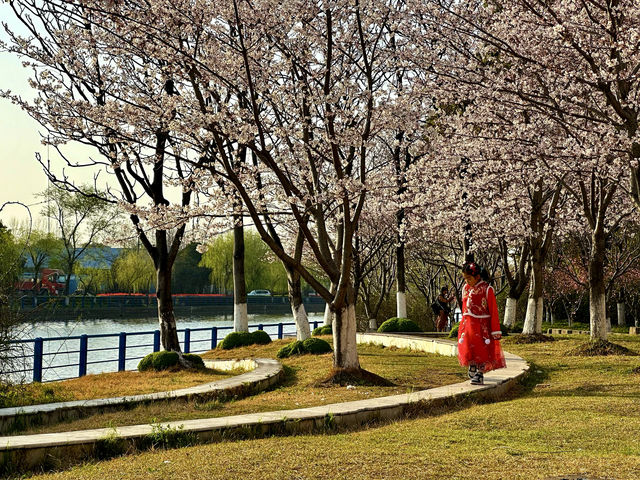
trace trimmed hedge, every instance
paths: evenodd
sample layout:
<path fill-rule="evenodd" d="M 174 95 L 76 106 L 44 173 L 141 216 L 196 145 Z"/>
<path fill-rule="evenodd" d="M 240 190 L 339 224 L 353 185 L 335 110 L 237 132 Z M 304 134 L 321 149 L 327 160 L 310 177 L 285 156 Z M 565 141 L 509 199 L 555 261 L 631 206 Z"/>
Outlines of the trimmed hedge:
<path fill-rule="evenodd" d="M 185 359 L 193 365 L 193 368 L 198 369 L 204 369 L 205 365 L 203 360 L 199 355 L 187 353 L 182 355 L 184 359 Z"/>
<path fill-rule="evenodd" d="M 270 336 L 265 332 L 261 330 L 258 330 L 253 332 L 233 332 L 228 334 L 219 345 L 219 348 L 226 349 L 231 349 L 243 346 L 247 346 L 255 344 L 267 344 L 271 342 Z"/>
<path fill-rule="evenodd" d="M 317 354 L 327 353 L 332 351 L 331 346 L 325 341 L 321 339 L 311 337 L 303 341 L 297 340 L 281 348 L 277 353 L 277 358 L 287 358 L 293 355 L 306 354 L 306 353 Z"/>
<path fill-rule="evenodd" d="M 257 330 L 251 333 L 252 339 L 254 344 L 258 344 L 262 345 L 271 343 L 271 341 L 272 341 L 270 337 L 265 331 L 261 330 Z"/>
<path fill-rule="evenodd" d="M 312 333 L 313 336 L 328 335 L 332 335 L 332 326 L 330 325 L 324 325 L 314 329 Z"/>
<path fill-rule="evenodd" d="M 331 347 L 327 341 L 317 338 L 311 337 L 303 341 L 303 346 L 306 351 L 313 354 L 322 354 L 327 353 L 332 351 Z"/>
<path fill-rule="evenodd" d="M 153 370 L 158 371 L 170 368 L 178 364 L 179 356 L 177 352 L 169 351 L 159 351 L 147 355 L 141 359 L 138 365 L 138 370 L 141 371 Z"/>
<path fill-rule="evenodd" d="M 381 324 L 377 331 L 380 332 L 420 332 L 422 331 L 418 325 L 410 319 L 394 317 L 387 320 Z"/>

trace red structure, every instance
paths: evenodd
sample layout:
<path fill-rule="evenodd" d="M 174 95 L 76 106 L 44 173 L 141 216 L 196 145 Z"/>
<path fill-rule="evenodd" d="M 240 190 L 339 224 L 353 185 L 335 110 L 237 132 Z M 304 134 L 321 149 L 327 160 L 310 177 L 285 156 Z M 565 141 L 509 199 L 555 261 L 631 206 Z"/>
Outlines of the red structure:
<path fill-rule="evenodd" d="M 17 289 L 23 292 L 32 292 L 39 295 L 59 295 L 64 291 L 65 285 L 63 280 L 65 275 L 62 270 L 52 269 L 42 269 L 37 282 L 36 283 L 34 277 L 28 278 L 23 278 L 18 282 Z"/>

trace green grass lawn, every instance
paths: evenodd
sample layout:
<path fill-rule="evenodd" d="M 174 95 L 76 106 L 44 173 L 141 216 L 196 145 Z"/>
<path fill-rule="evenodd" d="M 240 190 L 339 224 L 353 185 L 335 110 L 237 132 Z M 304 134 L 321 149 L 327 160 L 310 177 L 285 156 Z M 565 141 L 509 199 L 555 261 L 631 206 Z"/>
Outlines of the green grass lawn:
<path fill-rule="evenodd" d="M 640 479 L 640 375 L 632 372 L 640 363 L 640 357 L 572 357 L 563 355 L 588 337 L 565 336 L 546 344 L 515 345 L 510 338 L 504 341 L 505 349 L 523 357 L 532 363 L 532 372 L 525 383 L 501 402 L 482 404 L 466 404 L 453 409 L 434 410 L 421 417 L 371 426 L 358 431 L 247 440 L 141 453 L 101 462 L 94 462 L 65 471 L 34 477 L 40 479 L 91 479 L 105 477 L 117 479 L 227 479 L 232 478 L 289 479 L 535 479 L 568 475 L 581 475 L 585 478 Z M 640 353 L 640 337 L 612 335 L 611 340 Z"/>

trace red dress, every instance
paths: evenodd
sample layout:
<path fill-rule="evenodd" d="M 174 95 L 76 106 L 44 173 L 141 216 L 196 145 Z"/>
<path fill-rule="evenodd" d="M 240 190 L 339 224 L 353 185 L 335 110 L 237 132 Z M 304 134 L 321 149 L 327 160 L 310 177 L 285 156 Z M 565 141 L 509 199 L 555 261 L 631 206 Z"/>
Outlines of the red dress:
<path fill-rule="evenodd" d="M 504 368 L 506 364 L 499 340 L 493 339 L 493 334 L 501 333 L 496 300 L 494 290 L 487 282 L 481 280 L 472 287 L 467 284 L 464 285 L 462 293 L 462 318 L 458 331 L 458 356 L 460 364 L 464 366 L 476 365 L 480 371 L 485 372 L 495 369 Z"/>

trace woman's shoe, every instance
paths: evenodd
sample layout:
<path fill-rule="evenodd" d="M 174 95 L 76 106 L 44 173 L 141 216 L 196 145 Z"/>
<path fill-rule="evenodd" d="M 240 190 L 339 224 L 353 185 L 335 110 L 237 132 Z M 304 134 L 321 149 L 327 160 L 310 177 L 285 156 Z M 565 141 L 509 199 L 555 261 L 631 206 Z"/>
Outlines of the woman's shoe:
<path fill-rule="evenodd" d="M 484 384 L 484 380 L 483 375 L 481 372 L 476 372 L 472 378 L 471 377 L 470 383 L 473 385 L 482 385 Z"/>

